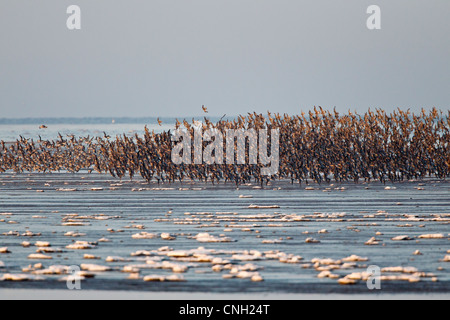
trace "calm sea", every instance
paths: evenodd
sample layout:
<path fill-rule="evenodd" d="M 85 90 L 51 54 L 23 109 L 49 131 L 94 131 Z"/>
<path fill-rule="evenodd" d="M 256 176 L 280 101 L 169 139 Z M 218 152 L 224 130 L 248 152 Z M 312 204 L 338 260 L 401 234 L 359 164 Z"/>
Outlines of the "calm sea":
<path fill-rule="evenodd" d="M 38 140 L 39 136 L 45 140 L 58 139 L 58 133 L 64 136 L 69 135 L 81 136 L 85 137 L 90 136 L 102 136 L 106 134 L 113 137 L 125 134 L 129 136 L 136 134 L 140 135 L 144 133 L 145 126 L 156 132 L 166 131 L 174 128 L 176 118 L 162 118 L 162 125 L 157 124 L 157 118 L 120 118 L 116 119 L 110 118 L 61 118 L 57 119 L 53 118 L 44 118 L 40 119 L 0 119 L 0 140 L 8 142 L 14 141 L 22 136 L 31 139 Z M 46 125 L 47 129 L 40 129 L 40 125 Z"/>

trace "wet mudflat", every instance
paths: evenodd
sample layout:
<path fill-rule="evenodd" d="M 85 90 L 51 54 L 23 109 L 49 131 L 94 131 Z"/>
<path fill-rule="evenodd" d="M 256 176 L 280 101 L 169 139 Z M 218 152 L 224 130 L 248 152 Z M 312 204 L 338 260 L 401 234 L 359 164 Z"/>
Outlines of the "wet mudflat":
<path fill-rule="evenodd" d="M 147 183 L 141 180 L 120 182 L 107 175 L 81 173 L 20 174 L 4 173 L 0 178 L 0 288 L 66 289 L 66 278 L 75 271 L 83 289 L 169 291 L 232 293 L 258 292 L 369 293 L 366 283 L 372 274 L 367 271 L 369 266 L 379 266 L 382 292 L 450 292 L 450 183 L 432 179 L 391 184 L 361 183 L 293 185 L 286 181 L 276 181 L 262 188 L 257 184 L 241 185 L 238 189 L 232 184 L 177 183 L 165 184 Z"/>

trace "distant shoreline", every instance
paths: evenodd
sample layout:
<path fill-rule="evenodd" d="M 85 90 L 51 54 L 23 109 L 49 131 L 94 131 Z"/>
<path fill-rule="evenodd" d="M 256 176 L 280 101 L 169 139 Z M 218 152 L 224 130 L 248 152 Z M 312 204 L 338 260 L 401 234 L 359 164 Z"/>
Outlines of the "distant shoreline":
<path fill-rule="evenodd" d="M 0 125 L 40 125 L 44 124 L 48 125 L 65 124 L 137 124 L 158 124 L 157 117 L 67 117 L 47 118 L 44 117 L 40 118 L 0 118 Z M 204 116 L 182 116 L 178 117 L 158 117 L 164 123 L 171 123 L 175 124 L 176 120 L 189 119 L 202 120 Z M 220 120 L 221 117 L 214 117 L 207 116 L 208 119 L 214 122 Z M 234 117 L 224 117 L 224 119 L 232 118 Z"/>

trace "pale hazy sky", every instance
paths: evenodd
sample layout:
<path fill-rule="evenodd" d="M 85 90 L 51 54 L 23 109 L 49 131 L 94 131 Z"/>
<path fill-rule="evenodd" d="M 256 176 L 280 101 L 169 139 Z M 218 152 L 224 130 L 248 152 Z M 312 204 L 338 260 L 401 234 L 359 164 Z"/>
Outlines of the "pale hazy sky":
<path fill-rule="evenodd" d="M 443 110 L 450 109 L 450 0 L 341 0 L 126 0 L 121 1 L 101 0 L 0 0 L 0 118 L 26 117 L 153 116 L 184 116 L 201 114 L 201 104 L 207 105 L 211 115 L 273 111 L 294 114 L 317 105 L 344 112 L 350 109 L 364 112 L 370 107 L 380 107 L 390 111 L 396 107 L 417 109 L 435 106 Z M 67 8 L 71 3 L 81 7 L 81 30 L 69 31 L 66 26 Z M 381 7 L 381 30 L 366 29 L 367 7 L 374 3 Z"/>

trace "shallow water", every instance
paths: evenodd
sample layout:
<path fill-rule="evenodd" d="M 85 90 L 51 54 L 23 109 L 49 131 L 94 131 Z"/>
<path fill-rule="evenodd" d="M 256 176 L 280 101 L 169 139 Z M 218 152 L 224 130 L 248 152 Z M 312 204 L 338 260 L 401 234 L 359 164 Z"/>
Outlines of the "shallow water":
<path fill-rule="evenodd" d="M 381 267 L 410 266 L 429 275 L 420 277 L 420 282 L 399 281 L 381 281 L 381 291 L 401 293 L 417 292 L 450 293 L 450 263 L 441 261 L 450 249 L 450 183 L 434 180 L 405 182 L 385 186 L 377 182 L 366 184 L 309 185 L 316 190 L 305 190 L 305 186 L 281 181 L 274 182 L 262 189 L 258 189 L 256 184 L 241 186 L 237 189 L 231 184 L 212 185 L 199 183 L 149 184 L 141 180 L 120 182 L 107 175 L 81 173 L 19 174 L 0 174 L 0 221 L 0 247 L 7 247 L 12 253 L 0 254 L 5 267 L 0 268 L 0 275 L 6 273 L 22 273 L 23 267 L 40 262 L 46 267 L 53 265 L 78 265 L 90 263 L 112 267 L 112 271 L 94 273 L 96 277 L 82 280 L 82 289 L 210 292 L 221 293 L 264 292 L 369 293 L 366 282 L 361 280 L 354 285 L 339 285 L 336 279 L 318 278 L 319 271 L 312 266 L 306 267 L 315 258 L 339 260 L 354 254 L 369 260 L 356 262 L 353 268 L 330 270 L 341 278 L 350 273 L 365 271 L 370 264 Z M 227 259 L 235 266 L 253 263 L 264 281 L 255 283 L 249 279 L 223 279 L 230 271 L 213 272 L 211 262 L 188 262 L 166 256 L 168 251 L 157 251 L 166 245 L 175 250 L 190 250 L 204 247 L 212 257 Z M 129 274 L 121 271 L 125 265 L 145 264 L 147 257 L 134 257 L 129 254 L 138 250 L 150 250 L 153 259 L 161 259 L 189 267 L 185 273 L 176 273 L 184 278 L 184 282 L 144 282 L 142 277 L 152 274 L 167 276 L 175 274 L 169 269 L 140 268 L 139 279 L 127 279 Z M 66 281 L 57 281 L 65 275 L 43 275 L 43 280 L 22 282 L 0 281 L 0 288 L 41 288 L 66 289 Z M 38 248 L 32 245 L 37 241 L 49 241 L 52 248 L 61 248 L 63 253 L 46 253 L 52 260 L 34 260 L 26 258 Z M 66 249 L 67 245 L 79 240 L 95 242 L 105 237 L 111 242 L 98 242 L 94 249 L 86 250 Z M 229 237 L 234 242 L 202 243 L 192 237 L 204 231 L 218 238 Z M 302 256 L 297 263 L 283 263 L 266 255 L 269 251 Z M 233 258 L 233 254 L 247 254 L 253 249 L 262 254 L 259 260 L 243 261 Z M 155 239 L 133 239 L 132 235 L 143 231 L 158 234 Z M 63 226 L 71 213 L 74 219 L 90 225 L 80 226 Z M 419 234 L 444 234 L 441 239 L 418 239 Z M 121 262 L 105 262 L 107 256 L 119 256 L 130 260 Z M 403 241 L 390 240 L 397 235 L 407 235 L 415 240 Z M 173 240 L 161 240 L 160 234 L 168 232 L 177 238 Z M 251 204 L 262 206 L 276 205 L 280 208 L 250 209 Z M 363 243 L 375 236 L 380 244 L 368 246 Z M 87 234 L 80 237 L 64 236 L 69 231 Z M 99 256 L 98 260 L 82 259 L 85 253 Z M 42 235 L 33 237 L 22 235 L 28 230 Z M 305 243 L 306 238 L 315 238 L 320 243 Z M 276 240 L 282 243 L 262 243 L 262 240 Z M 22 247 L 22 241 L 30 241 L 31 247 Z M 4 235 L 11 231 L 17 231 L 20 235 Z M 414 250 L 420 250 L 423 255 L 413 255 Z M 146 229 L 137 229 L 135 225 L 143 225 Z M 78 191 L 58 191 L 74 188 Z M 416 219 L 409 219 L 406 215 L 414 215 Z M 253 198 L 239 198 L 242 194 Z M 318 233 L 325 228 L 328 233 Z M 91 188 L 103 188 L 95 192 Z M 393 275 L 401 273 L 381 273 Z"/>
<path fill-rule="evenodd" d="M 48 124 L 46 129 L 40 129 L 40 124 L 0 124 L 0 140 L 7 142 L 12 142 L 20 138 L 20 136 L 38 141 L 40 136 L 43 140 L 51 140 L 58 139 L 58 132 L 64 137 L 74 134 L 77 137 L 98 137 L 96 136 L 103 137 L 105 133 L 112 137 L 124 135 L 131 136 L 135 134 L 143 135 L 145 126 L 147 126 L 150 131 L 153 130 L 156 132 L 166 131 L 173 128 L 175 122 L 163 123 L 160 127 L 159 125 L 142 123 L 143 124 L 129 123 L 121 123 L 117 124 L 100 122 L 101 123 L 79 124 L 64 123 L 58 124 Z M 42 124 L 48 123 L 44 121 Z"/>

